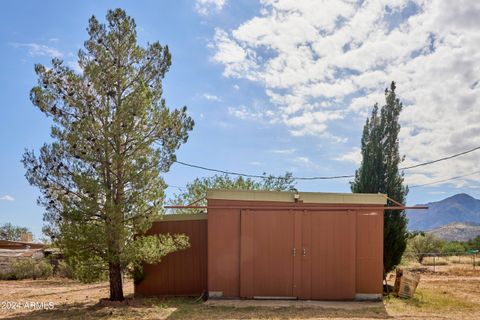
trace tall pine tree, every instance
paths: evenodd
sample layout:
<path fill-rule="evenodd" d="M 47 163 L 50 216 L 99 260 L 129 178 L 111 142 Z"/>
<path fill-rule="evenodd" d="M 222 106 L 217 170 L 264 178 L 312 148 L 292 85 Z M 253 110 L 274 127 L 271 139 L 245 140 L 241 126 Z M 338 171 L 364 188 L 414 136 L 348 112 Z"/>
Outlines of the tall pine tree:
<path fill-rule="evenodd" d="M 38 202 L 45 207 L 46 231 L 64 251 L 74 267 L 85 275 L 107 272 L 110 278 L 110 300 L 123 300 L 122 274 L 126 269 L 137 270 L 143 262 L 154 263 L 167 253 L 189 245 L 185 236 L 141 236 L 161 212 L 165 186 L 161 173 L 168 171 L 175 158 L 175 151 L 186 141 L 194 123 L 184 108 L 170 111 L 162 97 L 162 81 L 171 64 L 171 56 L 167 47 L 155 42 L 144 47 L 138 46 L 135 22 L 121 8 L 107 12 L 107 25 L 101 24 L 93 15 L 89 21 L 88 32 L 89 36 L 78 56 L 78 62 L 82 71 L 79 75 L 58 59 L 53 59 L 51 68 L 36 64 L 35 69 L 39 83 L 31 91 L 31 102 L 54 121 L 51 131 L 53 142 L 42 147 L 38 157 L 31 151 L 26 151 L 23 158 L 28 181 L 39 188 L 42 195 Z"/>
<path fill-rule="evenodd" d="M 352 192 L 361 193 L 385 193 L 391 198 L 405 205 L 408 188 L 403 185 L 403 173 L 399 173 L 399 165 L 403 160 L 399 153 L 399 142 L 398 135 L 400 130 L 399 117 L 403 107 L 395 92 L 395 82 L 392 82 L 390 88 L 385 90 L 386 103 L 379 111 L 378 104 L 374 106 L 371 116 L 366 120 L 361 141 L 361 148 L 362 160 L 360 168 L 356 171 L 354 181 L 350 183 Z M 405 211 L 386 211 L 384 218 L 384 271 L 389 272 L 399 264 L 407 242 L 407 220 Z"/>

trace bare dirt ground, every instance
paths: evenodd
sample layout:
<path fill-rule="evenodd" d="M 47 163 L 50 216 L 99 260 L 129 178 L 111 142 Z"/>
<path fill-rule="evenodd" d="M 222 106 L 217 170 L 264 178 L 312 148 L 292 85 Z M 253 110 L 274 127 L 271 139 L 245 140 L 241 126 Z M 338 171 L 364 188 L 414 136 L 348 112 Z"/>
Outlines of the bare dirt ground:
<path fill-rule="evenodd" d="M 108 283 L 85 284 L 63 279 L 8 281 L 0 281 L 0 318 L 9 319 L 177 319 L 344 319 L 348 318 L 365 319 L 433 319 L 480 319 L 480 270 L 471 270 L 452 268 L 436 272 L 420 269 L 421 281 L 414 298 L 408 300 L 392 297 L 386 297 L 383 303 L 361 307 L 350 308 L 349 302 L 341 303 L 332 308 L 302 303 L 293 306 L 283 304 L 268 306 L 249 305 L 244 307 L 207 305 L 193 298 L 153 298 L 133 299 L 133 287 L 130 281 L 125 286 L 125 293 L 128 298 L 125 303 L 110 303 L 99 300 L 108 296 Z"/>

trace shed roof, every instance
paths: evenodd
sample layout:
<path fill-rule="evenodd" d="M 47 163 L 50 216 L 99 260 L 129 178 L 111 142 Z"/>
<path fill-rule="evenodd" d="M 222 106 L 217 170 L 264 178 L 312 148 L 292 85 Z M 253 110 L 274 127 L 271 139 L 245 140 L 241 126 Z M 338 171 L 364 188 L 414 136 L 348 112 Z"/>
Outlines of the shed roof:
<path fill-rule="evenodd" d="M 27 242 L 21 241 L 1 240 L 0 241 L 0 249 L 13 249 L 11 250 L 18 249 L 24 249 L 28 247 L 28 248 L 35 249 L 40 249 L 44 248 L 44 244 L 40 243 Z"/>
<path fill-rule="evenodd" d="M 367 193 L 363 194 L 357 193 L 334 193 L 312 192 L 298 192 L 300 200 L 304 203 L 333 204 L 362 204 L 383 205 L 387 204 L 387 195 L 383 194 L 371 194 Z M 237 190 L 225 190 L 211 189 L 207 191 L 207 199 L 235 200 L 256 201 L 290 202 L 295 202 L 295 192 L 265 191 Z"/>

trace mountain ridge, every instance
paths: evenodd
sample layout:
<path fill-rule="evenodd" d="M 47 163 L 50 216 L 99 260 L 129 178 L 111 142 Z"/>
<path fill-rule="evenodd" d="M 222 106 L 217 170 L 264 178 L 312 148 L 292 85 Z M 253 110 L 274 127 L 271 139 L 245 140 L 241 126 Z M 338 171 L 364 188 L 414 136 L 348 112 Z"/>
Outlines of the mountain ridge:
<path fill-rule="evenodd" d="M 422 205 L 428 206 L 429 210 L 407 210 L 406 213 L 409 220 L 408 229 L 412 231 L 430 231 L 443 226 L 454 223 L 480 223 L 480 200 L 473 197 L 465 193 L 459 193 L 436 202 L 430 202 Z"/>
<path fill-rule="evenodd" d="M 480 234 L 480 223 L 468 222 L 454 222 L 434 229 L 427 232 L 441 239 L 451 241 L 467 241 L 474 238 Z"/>

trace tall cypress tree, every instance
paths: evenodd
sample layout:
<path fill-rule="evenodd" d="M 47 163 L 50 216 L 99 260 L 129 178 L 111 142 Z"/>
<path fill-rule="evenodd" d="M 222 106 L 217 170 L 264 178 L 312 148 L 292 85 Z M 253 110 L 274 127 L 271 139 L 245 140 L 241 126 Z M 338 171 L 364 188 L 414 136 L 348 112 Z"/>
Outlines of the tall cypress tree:
<path fill-rule="evenodd" d="M 391 198 L 405 205 L 408 188 L 403 185 L 403 173 L 399 173 L 399 165 L 403 160 L 399 153 L 399 142 L 398 135 L 400 130 L 399 117 L 403 107 L 395 92 L 395 82 L 392 82 L 390 88 L 385 90 L 386 104 L 379 110 L 378 105 L 373 106 L 371 117 L 366 120 L 361 141 L 362 162 L 360 168 L 356 171 L 354 180 L 351 184 L 351 191 L 357 193 L 385 193 Z M 407 220 L 405 211 L 386 211 L 384 217 L 384 271 L 389 272 L 399 263 L 406 247 L 407 237 Z"/>
<path fill-rule="evenodd" d="M 189 131 L 193 128 L 193 121 L 188 115 L 185 107 L 175 110 L 168 108 L 162 96 L 162 81 L 171 64 L 171 56 L 167 47 L 155 42 L 142 47 L 137 44 L 136 24 L 121 8 L 107 12 L 107 26 L 91 16 L 88 28 L 89 38 L 85 43 L 85 49 L 79 51 L 78 63 L 83 72 L 77 73 L 57 59 L 53 59 L 51 68 L 36 64 L 35 69 L 39 83 L 31 91 L 31 102 L 42 112 L 52 119 L 53 125 L 51 131 L 53 142 L 42 147 L 39 156 L 28 150 L 23 157 L 27 180 L 41 190 L 39 203 L 45 207 L 44 220 L 48 223 L 45 230 L 62 249 L 75 268 L 87 276 L 105 272 L 109 274 L 111 300 L 123 300 L 122 273 L 126 270 L 137 270 L 145 262 L 151 263 L 159 261 L 164 254 L 189 245 L 184 236 L 141 236 L 160 213 L 166 185 L 161 176 L 175 160 L 175 151 L 187 140 Z"/>

